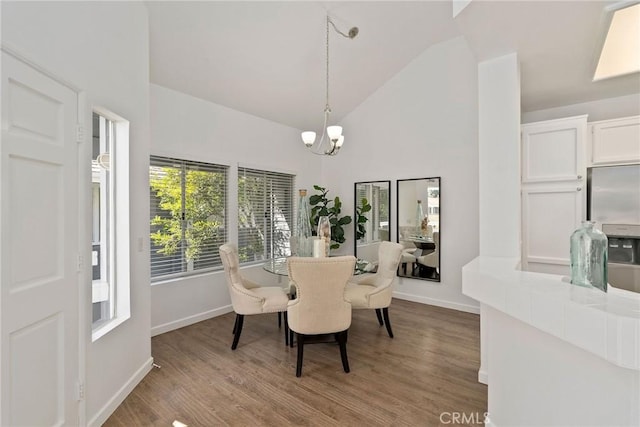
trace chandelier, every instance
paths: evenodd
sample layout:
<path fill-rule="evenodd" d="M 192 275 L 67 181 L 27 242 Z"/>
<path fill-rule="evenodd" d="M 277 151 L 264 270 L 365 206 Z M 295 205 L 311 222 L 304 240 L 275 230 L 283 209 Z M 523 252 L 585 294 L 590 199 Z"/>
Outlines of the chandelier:
<path fill-rule="evenodd" d="M 316 132 L 312 131 L 305 131 L 301 134 L 303 142 L 308 149 L 313 153 L 319 155 L 336 155 L 342 146 L 345 138 L 342 134 L 342 126 L 327 126 L 331 109 L 329 102 L 329 26 L 331 25 L 336 32 L 346 38 L 352 39 L 356 37 L 359 31 L 357 27 L 352 27 L 347 34 L 340 31 L 332 21 L 328 15 L 326 18 L 326 102 L 324 112 L 324 122 L 322 135 L 318 144 L 314 146 L 316 138 Z M 326 138 L 328 141 L 328 148 L 324 148 Z"/>

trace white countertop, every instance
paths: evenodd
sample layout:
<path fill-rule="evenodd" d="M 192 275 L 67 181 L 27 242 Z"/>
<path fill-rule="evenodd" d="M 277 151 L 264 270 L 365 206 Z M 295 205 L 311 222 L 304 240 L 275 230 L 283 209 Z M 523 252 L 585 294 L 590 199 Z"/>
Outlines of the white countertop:
<path fill-rule="evenodd" d="M 607 293 L 595 289 L 570 285 L 568 277 L 519 270 L 519 259 L 480 256 L 463 267 L 463 294 L 547 333 L 603 358 L 618 366 L 640 371 L 640 294 L 610 287 Z"/>

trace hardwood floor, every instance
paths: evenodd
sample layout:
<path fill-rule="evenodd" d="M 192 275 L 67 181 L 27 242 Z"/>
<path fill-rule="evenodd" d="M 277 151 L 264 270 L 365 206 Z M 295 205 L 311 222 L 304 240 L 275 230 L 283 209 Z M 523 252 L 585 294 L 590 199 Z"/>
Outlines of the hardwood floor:
<path fill-rule="evenodd" d="M 106 422 L 104 426 L 170 426 L 175 419 L 189 426 L 281 426 L 285 425 L 318 426 L 433 426 L 451 423 L 451 415 L 442 413 L 465 413 L 467 421 L 476 419 L 481 425 L 487 406 L 487 388 L 476 380 L 479 363 L 479 316 L 447 309 L 394 299 L 389 310 L 395 339 L 389 338 L 384 327 L 379 326 L 374 310 L 354 310 L 347 347 L 351 373 L 343 373 L 338 344 L 324 343 L 305 345 L 302 378 L 295 378 L 296 348 L 285 347 L 283 330 L 278 328 L 275 314 L 247 316 L 237 350 L 230 350 L 235 313 L 231 313 L 152 338 L 152 356 L 161 369 L 153 369 Z"/>

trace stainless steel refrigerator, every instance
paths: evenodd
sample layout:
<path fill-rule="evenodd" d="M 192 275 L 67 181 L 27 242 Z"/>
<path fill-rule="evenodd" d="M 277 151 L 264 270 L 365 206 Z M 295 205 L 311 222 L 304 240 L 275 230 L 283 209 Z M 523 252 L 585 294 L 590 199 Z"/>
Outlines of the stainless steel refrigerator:
<path fill-rule="evenodd" d="M 587 201 L 588 207 L 587 218 L 602 225 L 602 231 L 607 235 L 609 242 L 608 258 L 609 262 L 608 274 L 609 278 L 609 284 L 615 287 L 640 293 L 640 165 L 617 166 L 590 168 L 588 175 L 588 186 Z"/>

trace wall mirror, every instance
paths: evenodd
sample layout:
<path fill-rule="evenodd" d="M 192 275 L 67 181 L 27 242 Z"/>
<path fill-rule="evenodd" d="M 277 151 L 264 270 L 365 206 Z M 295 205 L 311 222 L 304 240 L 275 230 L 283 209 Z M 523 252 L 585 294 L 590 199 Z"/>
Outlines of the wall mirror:
<path fill-rule="evenodd" d="M 440 243 L 441 239 L 440 214 L 440 177 L 429 178 L 397 180 L 397 238 L 404 248 L 398 271 L 398 276 L 425 280 L 440 281 Z"/>
<path fill-rule="evenodd" d="M 358 182 L 354 184 L 354 199 L 355 203 L 354 218 L 354 227 L 355 255 L 358 259 L 357 269 L 363 272 L 374 272 L 377 266 L 378 256 L 378 249 L 380 241 L 390 241 L 390 181 L 373 181 L 369 182 Z"/>

